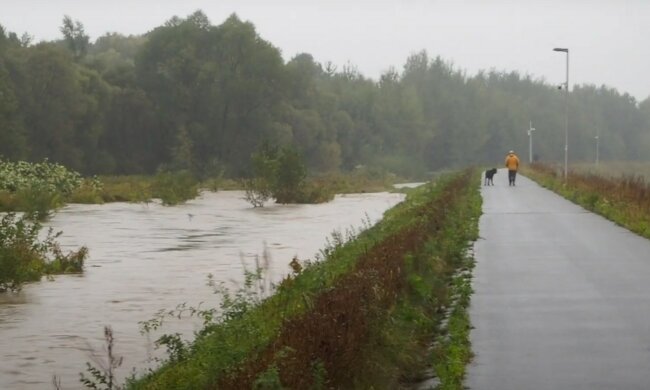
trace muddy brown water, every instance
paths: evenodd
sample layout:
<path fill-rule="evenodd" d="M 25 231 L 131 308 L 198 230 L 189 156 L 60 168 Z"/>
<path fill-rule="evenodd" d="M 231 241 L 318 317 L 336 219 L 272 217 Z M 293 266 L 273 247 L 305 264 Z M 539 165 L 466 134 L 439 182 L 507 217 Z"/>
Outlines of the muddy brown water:
<path fill-rule="evenodd" d="M 332 232 L 362 227 L 365 220 L 376 223 L 385 211 L 401 201 L 405 195 L 393 193 L 339 195 L 331 202 L 318 205 L 283 205 L 269 204 L 263 208 L 253 208 L 243 200 L 243 192 L 223 191 L 216 193 L 205 193 L 197 199 L 177 207 L 164 207 L 157 203 L 143 204 L 116 203 L 103 205 L 70 205 L 59 211 L 46 225 L 64 233 L 58 240 L 66 250 L 86 245 L 90 252 L 84 275 L 57 276 L 53 281 L 44 280 L 26 285 L 19 294 L 0 294 L 0 389 L 53 389 L 52 376 L 57 375 L 63 389 L 80 389 L 79 373 L 85 371 L 85 363 L 90 362 L 97 366 L 105 361 L 103 326 L 111 325 L 115 338 L 115 354 L 125 359 L 117 374 L 121 379 L 135 368 L 139 371 L 156 364 L 150 361 L 161 354 L 152 347 L 158 332 L 146 337 L 141 334 L 138 322 L 151 319 L 159 309 L 172 309 L 182 302 L 192 306 L 217 307 L 217 298 L 206 283 L 208 274 L 231 284 L 242 279 L 245 263 L 250 267 L 266 248 L 270 255 L 269 280 L 277 281 L 290 272 L 288 264 L 295 255 L 301 260 L 314 258 Z M 188 337 L 201 326 L 198 320 L 168 321 L 162 329 L 164 333 L 180 332 Z"/>

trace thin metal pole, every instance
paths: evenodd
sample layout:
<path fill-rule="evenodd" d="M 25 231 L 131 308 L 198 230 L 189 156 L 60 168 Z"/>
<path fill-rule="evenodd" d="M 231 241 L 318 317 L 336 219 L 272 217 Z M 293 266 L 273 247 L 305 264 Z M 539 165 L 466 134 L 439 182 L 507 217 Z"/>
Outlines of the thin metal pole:
<path fill-rule="evenodd" d="M 533 128 L 532 127 L 532 121 L 529 121 L 529 127 L 528 131 L 529 139 L 529 163 L 531 163 L 533 162 L 533 158 L 532 139 L 532 132 L 536 130 Z"/>
<path fill-rule="evenodd" d="M 568 104 L 569 92 L 569 48 L 566 51 L 566 72 L 565 95 L 565 152 L 564 175 L 565 183 L 567 182 L 568 176 L 568 122 L 569 108 Z"/>
<path fill-rule="evenodd" d="M 599 134 L 597 134 L 595 138 L 596 140 L 596 159 L 595 163 L 597 169 L 598 168 L 599 162 Z"/>

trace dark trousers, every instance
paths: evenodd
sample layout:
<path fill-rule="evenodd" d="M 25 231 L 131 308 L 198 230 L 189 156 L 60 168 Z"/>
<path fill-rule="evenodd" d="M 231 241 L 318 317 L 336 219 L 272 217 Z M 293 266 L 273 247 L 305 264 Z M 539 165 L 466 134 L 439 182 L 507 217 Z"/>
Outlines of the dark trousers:
<path fill-rule="evenodd" d="M 517 172 L 516 170 L 510 170 L 508 171 L 509 185 L 511 186 L 515 185 L 515 181 Z"/>

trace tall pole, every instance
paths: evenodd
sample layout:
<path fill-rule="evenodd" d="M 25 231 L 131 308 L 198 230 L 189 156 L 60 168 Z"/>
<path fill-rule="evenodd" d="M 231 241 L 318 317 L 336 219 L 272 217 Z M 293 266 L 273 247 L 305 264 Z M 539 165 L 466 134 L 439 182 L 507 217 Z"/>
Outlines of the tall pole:
<path fill-rule="evenodd" d="M 564 175 L 564 179 L 565 183 L 567 182 L 568 172 L 568 113 L 569 83 L 569 48 L 553 48 L 554 51 L 562 52 L 566 53 L 566 81 L 564 85 L 565 91 L 565 138 Z"/>
<path fill-rule="evenodd" d="M 598 133 L 595 137 L 596 143 L 596 157 L 595 162 L 596 168 L 598 168 L 599 162 L 599 135 Z"/>
<path fill-rule="evenodd" d="M 569 92 L 569 51 L 567 48 L 566 55 L 566 72 L 565 95 L 565 155 L 564 172 L 565 184 L 568 179 L 568 122 L 569 108 L 568 104 Z"/>
<path fill-rule="evenodd" d="M 532 132 L 536 130 L 532 126 L 532 121 L 530 121 L 529 124 L 529 128 L 527 134 L 528 132 L 529 138 L 529 163 L 531 163 L 533 162 L 533 158 L 532 139 Z"/>

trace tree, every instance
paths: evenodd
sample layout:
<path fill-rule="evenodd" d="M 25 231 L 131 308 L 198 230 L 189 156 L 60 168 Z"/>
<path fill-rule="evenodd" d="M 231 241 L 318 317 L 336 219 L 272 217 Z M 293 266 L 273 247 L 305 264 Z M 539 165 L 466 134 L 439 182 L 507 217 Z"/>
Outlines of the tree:
<path fill-rule="evenodd" d="M 172 153 L 173 159 L 172 164 L 173 170 L 191 170 L 194 165 L 192 148 L 193 150 L 193 143 L 186 127 L 181 127 L 178 132 L 177 136 L 177 140 Z"/>
<path fill-rule="evenodd" d="M 64 49 L 52 44 L 42 43 L 25 49 L 15 65 L 15 70 L 20 76 L 15 90 L 19 100 L 28 137 L 28 143 L 31 147 L 30 160 L 40 161 L 46 158 L 63 164 L 75 170 L 82 170 L 82 152 L 75 144 L 75 122 L 81 114 L 81 106 L 82 94 L 78 80 L 77 68 L 72 61 L 69 53 Z"/>
<path fill-rule="evenodd" d="M 7 70 L 4 65 L 4 61 L 0 57 L 0 156 L 11 159 L 17 160 L 26 158 L 28 154 L 27 143 L 24 126 L 20 117 L 18 102 L 14 92 L 14 87 Z"/>
<path fill-rule="evenodd" d="M 85 34 L 84 25 L 79 21 L 73 21 L 71 17 L 65 14 L 60 30 L 64 37 L 66 45 L 73 55 L 75 59 L 79 60 L 85 56 L 88 50 L 89 44 L 89 36 Z"/>
<path fill-rule="evenodd" d="M 265 142 L 252 154 L 253 176 L 247 182 L 247 200 L 256 207 L 262 206 L 267 199 L 274 198 L 277 203 L 298 203 L 304 200 L 303 192 L 307 171 L 300 154 L 294 147 L 277 147 Z"/>
<path fill-rule="evenodd" d="M 281 149 L 278 157 L 276 170 L 272 188 L 274 197 L 278 203 L 294 203 L 301 199 L 301 194 L 303 185 L 306 178 L 307 172 L 300 153 L 296 149 L 289 147 L 285 147 Z"/>

